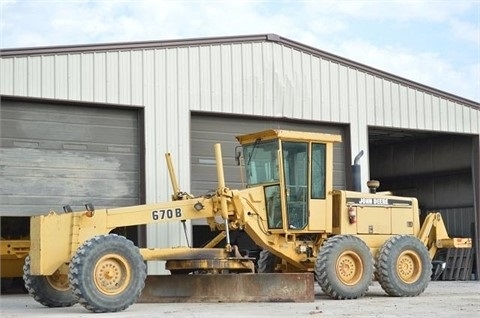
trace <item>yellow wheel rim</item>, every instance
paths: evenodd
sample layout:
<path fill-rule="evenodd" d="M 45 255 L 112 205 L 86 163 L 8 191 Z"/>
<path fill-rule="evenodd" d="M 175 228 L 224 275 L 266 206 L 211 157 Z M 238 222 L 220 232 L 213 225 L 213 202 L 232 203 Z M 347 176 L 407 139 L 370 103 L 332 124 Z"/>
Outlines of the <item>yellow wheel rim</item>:
<path fill-rule="evenodd" d="M 46 277 L 47 282 L 49 283 L 51 287 L 59 291 L 65 291 L 69 290 L 70 286 L 69 285 L 68 275 L 61 274 L 58 270 L 51 275 Z"/>
<path fill-rule="evenodd" d="M 397 267 L 396 265 L 398 275 L 400 279 L 404 282 L 409 284 L 417 281 L 421 275 L 422 269 L 422 263 L 420 258 L 418 254 L 412 251 L 405 251 L 400 254 L 397 260 Z"/>
<path fill-rule="evenodd" d="M 352 251 L 343 252 L 337 260 L 336 267 L 336 272 L 337 276 L 344 284 L 352 286 L 357 284 L 361 280 L 363 273 L 363 263 L 361 257 L 356 253 Z"/>
<path fill-rule="evenodd" d="M 107 295 L 117 295 L 123 292 L 127 287 L 131 279 L 131 270 L 129 264 L 125 258 L 116 254 L 108 254 L 99 259 L 99 260 L 96 264 L 94 271 L 94 283 L 98 290 Z"/>

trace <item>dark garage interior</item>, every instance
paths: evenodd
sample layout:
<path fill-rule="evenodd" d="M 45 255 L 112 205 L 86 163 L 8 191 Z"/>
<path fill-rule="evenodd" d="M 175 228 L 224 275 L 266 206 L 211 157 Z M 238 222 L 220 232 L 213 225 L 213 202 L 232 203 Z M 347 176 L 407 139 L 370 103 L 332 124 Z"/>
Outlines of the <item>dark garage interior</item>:
<path fill-rule="evenodd" d="M 478 140 L 473 136 L 468 135 L 436 133 L 423 131 L 399 130 L 380 128 L 369 128 L 370 177 L 380 181 L 379 191 L 391 191 L 396 195 L 417 197 L 423 219 L 429 211 L 437 211 L 441 213 L 447 228 L 448 233 L 453 237 L 472 237 L 475 246 L 461 255 L 451 256 L 448 251 L 442 250 L 438 251 L 436 258 L 446 258 L 448 267 L 442 276 L 442 279 L 469 280 L 477 276 L 478 270 L 476 262 L 475 244 L 478 233 L 475 214 L 478 213 L 478 194 L 475 190 L 478 167 Z M 449 258 L 453 264 L 449 275 Z"/>

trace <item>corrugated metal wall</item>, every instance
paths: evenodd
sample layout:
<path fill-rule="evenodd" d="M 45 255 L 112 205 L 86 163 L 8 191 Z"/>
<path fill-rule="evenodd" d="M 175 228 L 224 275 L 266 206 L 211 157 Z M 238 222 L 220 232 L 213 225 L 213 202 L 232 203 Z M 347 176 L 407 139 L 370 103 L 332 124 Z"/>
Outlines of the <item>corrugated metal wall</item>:
<path fill-rule="evenodd" d="M 352 156 L 368 148 L 367 125 L 472 133 L 478 134 L 480 130 L 480 111 L 441 97 L 432 95 L 379 76 L 276 42 L 254 42 L 193 45 L 182 47 L 112 50 L 105 51 L 12 56 L 2 56 L 0 63 L 0 94 L 104 103 L 145 106 L 146 174 L 146 194 L 147 202 L 168 200 L 170 186 L 164 162 L 164 151 L 170 151 L 177 160 L 177 168 L 190 166 L 189 131 L 190 111 L 195 111 L 280 117 L 350 124 Z M 182 243 L 183 235 L 177 225 L 148 226 L 147 239 L 150 245 Z M 189 184 L 190 176 L 189 169 L 177 169 L 180 184 Z M 369 172 L 367 166 L 362 171 L 362 185 L 368 178 Z M 368 163 L 368 151 L 363 160 Z"/>

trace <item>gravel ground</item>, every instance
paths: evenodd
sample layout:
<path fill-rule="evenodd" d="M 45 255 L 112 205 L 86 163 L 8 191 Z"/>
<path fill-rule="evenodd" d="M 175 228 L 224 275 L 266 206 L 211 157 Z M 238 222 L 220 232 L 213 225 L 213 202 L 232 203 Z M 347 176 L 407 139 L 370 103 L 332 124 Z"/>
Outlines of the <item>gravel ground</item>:
<path fill-rule="evenodd" d="M 72 307 L 64 308 L 47 308 L 37 303 L 29 296 L 25 294 L 5 295 L 0 296 L 0 317 L 5 318 L 16 317 L 20 318 L 39 317 L 60 318 L 69 317 L 133 317 L 137 318 L 148 317 L 207 317 L 211 318 L 220 317 L 318 317 L 379 317 L 383 318 L 392 317 L 427 317 L 444 318 L 480 317 L 480 281 L 461 281 L 451 282 L 435 281 L 430 283 L 425 292 L 421 296 L 410 298 L 399 298 L 387 296 L 378 284 L 374 283 L 365 297 L 355 300 L 333 300 L 324 295 L 317 286 L 314 303 L 172 303 L 168 304 L 164 303 L 152 304 L 136 303 L 123 312 L 95 314 L 91 313 L 78 304 Z"/>

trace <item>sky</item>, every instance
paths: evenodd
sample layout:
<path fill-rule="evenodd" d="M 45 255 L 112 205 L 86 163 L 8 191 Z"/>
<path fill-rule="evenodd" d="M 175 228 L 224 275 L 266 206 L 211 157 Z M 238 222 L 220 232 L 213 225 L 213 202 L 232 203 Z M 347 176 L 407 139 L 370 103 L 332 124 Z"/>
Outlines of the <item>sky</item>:
<path fill-rule="evenodd" d="M 145 0 L 90 0 L 0 0 L 0 49 L 9 48 L 165 40 L 223 36 L 275 33 L 280 36 L 375 68 L 473 101 L 480 102 L 480 0 L 424 0 L 366 0 L 257 1 Z"/>

